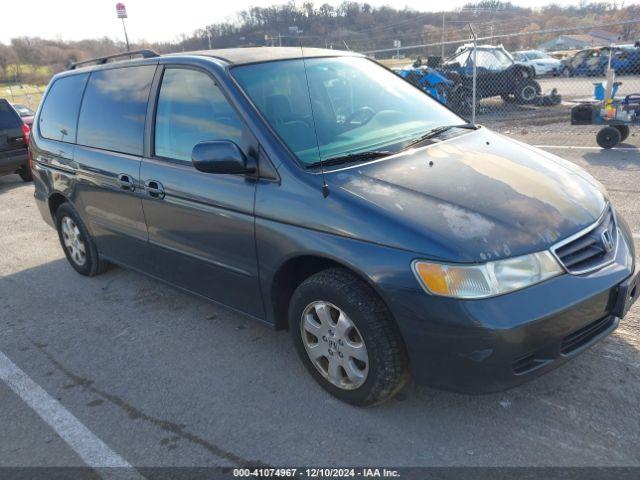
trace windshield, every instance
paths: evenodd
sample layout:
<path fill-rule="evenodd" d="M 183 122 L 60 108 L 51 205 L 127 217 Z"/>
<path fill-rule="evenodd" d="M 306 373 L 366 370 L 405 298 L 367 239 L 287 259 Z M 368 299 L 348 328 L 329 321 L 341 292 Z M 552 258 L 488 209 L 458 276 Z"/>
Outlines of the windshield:
<path fill-rule="evenodd" d="M 371 151 L 397 152 L 409 142 L 427 131 L 439 126 L 462 123 L 460 118 L 395 74 L 364 58 L 334 57 L 277 61 L 234 67 L 232 74 L 260 112 L 290 149 L 303 164 L 310 165 L 322 160 Z"/>
<path fill-rule="evenodd" d="M 538 59 L 547 59 L 550 57 L 549 56 L 539 51 L 531 51 L 526 54 L 528 58 L 533 60 Z"/>
<path fill-rule="evenodd" d="M 492 50 L 493 55 L 494 54 L 498 61 L 501 67 L 506 68 L 510 66 L 513 62 L 512 58 L 504 51 L 499 49 Z"/>

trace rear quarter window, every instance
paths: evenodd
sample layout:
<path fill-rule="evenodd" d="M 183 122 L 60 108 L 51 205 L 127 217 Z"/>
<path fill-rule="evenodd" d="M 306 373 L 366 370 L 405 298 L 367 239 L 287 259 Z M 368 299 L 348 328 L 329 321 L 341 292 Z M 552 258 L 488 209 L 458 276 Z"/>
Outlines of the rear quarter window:
<path fill-rule="evenodd" d="M 126 67 L 92 72 L 85 92 L 79 117 L 77 143 L 81 145 L 140 156 L 143 152 L 143 139 L 145 118 L 150 89 L 156 66 L 151 64 L 146 66 Z"/>
<path fill-rule="evenodd" d="M 76 137 L 76 126 L 80 104 L 85 86 L 89 73 L 63 77 L 55 80 L 46 97 L 41 110 L 39 120 L 39 130 L 42 137 L 55 140 L 73 143 Z"/>
<path fill-rule="evenodd" d="M 19 128 L 22 122 L 20 118 L 16 112 L 9 103 L 4 100 L 0 100 L 0 130 L 6 130 L 10 129 Z"/>

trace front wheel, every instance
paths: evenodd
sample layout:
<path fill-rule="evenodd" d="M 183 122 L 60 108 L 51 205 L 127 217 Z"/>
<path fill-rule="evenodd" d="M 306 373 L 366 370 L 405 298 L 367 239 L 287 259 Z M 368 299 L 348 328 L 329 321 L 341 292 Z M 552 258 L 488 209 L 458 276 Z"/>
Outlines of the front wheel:
<path fill-rule="evenodd" d="M 625 125 L 615 125 L 614 127 L 620 132 L 621 136 L 620 140 L 621 142 L 625 141 L 628 137 L 630 133 L 630 129 L 629 126 Z"/>
<path fill-rule="evenodd" d="M 298 354 L 308 371 L 323 388 L 339 399 L 358 406 L 367 406 L 382 402 L 390 398 L 401 389 L 408 379 L 408 364 L 403 341 L 392 317 L 385 305 L 369 286 L 347 270 L 337 268 L 321 271 L 306 279 L 295 291 L 289 304 L 289 329 Z"/>

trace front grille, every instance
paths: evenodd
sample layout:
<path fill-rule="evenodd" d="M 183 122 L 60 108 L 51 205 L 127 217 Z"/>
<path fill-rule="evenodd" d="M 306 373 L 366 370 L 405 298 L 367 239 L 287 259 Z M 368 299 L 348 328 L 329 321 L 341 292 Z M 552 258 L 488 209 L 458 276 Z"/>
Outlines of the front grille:
<path fill-rule="evenodd" d="M 608 207 L 598 223 L 586 230 L 575 235 L 553 247 L 552 250 L 561 263 L 569 273 L 577 274 L 584 273 L 598 269 L 612 262 L 615 258 L 618 240 L 618 233 L 612 208 Z"/>
<path fill-rule="evenodd" d="M 588 344 L 596 337 L 609 328 L 615 321 L 614 317 L 610 316 L 606 316 L 589 324 L 574 332 L 564 337 L 562 341 L 560 350 L 563 355 L 567 355 Z"/>

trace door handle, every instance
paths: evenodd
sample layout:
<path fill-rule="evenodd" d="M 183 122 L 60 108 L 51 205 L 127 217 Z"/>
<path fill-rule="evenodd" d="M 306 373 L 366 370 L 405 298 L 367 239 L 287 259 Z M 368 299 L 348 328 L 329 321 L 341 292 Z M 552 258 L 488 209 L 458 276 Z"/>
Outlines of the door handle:
<path fill-rule="evenodd" d="M 118 181 L 120 185 L 120 186 L 123 190 L 134 191 L 135 189 L 135 184 L 132 179 L 130 175 L 122 173 L 118 175 Z"/>
<path fill-rule="evenodd" d="M 165 194 L 164 188 L 161 183 L 155 180 L 149 180 L 145 182 L 146 191 L 148 195 L 153 198 L 157 198 L 160 199 L 164 198 Z"/>

